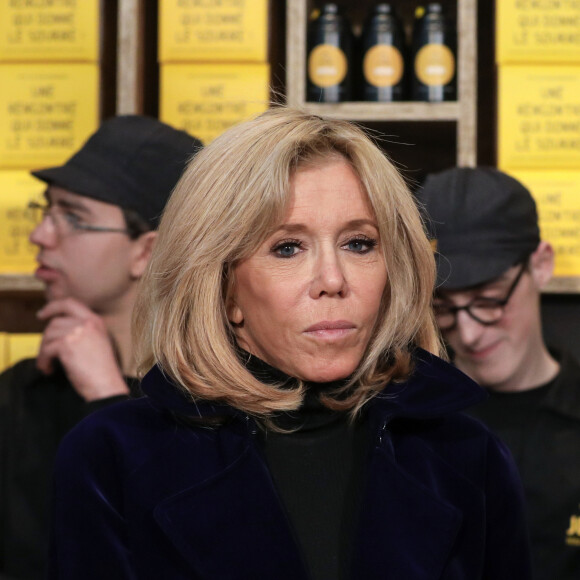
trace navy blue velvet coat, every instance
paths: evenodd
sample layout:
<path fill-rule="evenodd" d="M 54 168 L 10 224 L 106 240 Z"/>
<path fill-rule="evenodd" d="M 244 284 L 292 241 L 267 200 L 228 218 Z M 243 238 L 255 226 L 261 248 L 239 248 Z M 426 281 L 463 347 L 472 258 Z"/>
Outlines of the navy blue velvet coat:
<path fill-rule="evenodd" d="M 257 440 L 255 421 L 231 408 L 190 402 L 154 368 L 143 381 L 144 398 L 118 404 L 90 416 L 76 427 L 64 441 L 58 455 L 50 569 L 50 579 L 110 579 L 305 580 L 309 577 Z M 352 579 L 436 580 L 524 580 L 530 578 L 528 545 L 520 483 L 508 451 L 483 425 L 457 411 L 482 399 L 483 391 L 457 370 L 434 356 L 419 350 L 413 375 L 406 383 L 388 385 L 383 394 L 370 401 L 368 411 L 374 437 L 353 551 Z M 175 419 L 176 415 L 205 416 L 231 414 L 232 420 L 220 428 L 196 427 Z"/>

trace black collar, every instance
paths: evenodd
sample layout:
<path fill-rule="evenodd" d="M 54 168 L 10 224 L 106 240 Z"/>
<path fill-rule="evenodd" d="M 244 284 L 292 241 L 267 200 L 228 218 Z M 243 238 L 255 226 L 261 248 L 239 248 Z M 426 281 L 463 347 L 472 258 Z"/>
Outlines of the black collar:
<path fill-rule="evenodd" d="M 390 417 L 424 419 L 439 417 L 462 410 L 482 401 L 486 396 L 484 390 L 459 370 L 441 359 L 417 347 L 413 354 L 413 370 L 408 380 L 400 383 L 391 383 L 369 403 Z M 142 383 L 142 390 L 156 406 L 186 416 L 202 418 L 237 416 L 245 416 L 246 414 L 225 404 L 196 399 L 169 379 L 158 366 L 154 366 L 145 376 Z M 265 375 L 256 378 L 279 377 L 281 384 L 290 377 L 269 366 Z M 264 372 L 262 360 L 256 365 Z"/>

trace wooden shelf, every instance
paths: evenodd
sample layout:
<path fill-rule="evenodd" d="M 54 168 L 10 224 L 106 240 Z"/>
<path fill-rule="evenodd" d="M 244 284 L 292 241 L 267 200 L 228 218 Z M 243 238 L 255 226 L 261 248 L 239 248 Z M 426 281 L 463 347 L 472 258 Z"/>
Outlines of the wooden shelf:
<path fill-rule="evenodd" d="M 580 293 L 580 277 L 556 277 L 551 280 L 542 292 L 545 294 L 576 294 Z"/>
<path fill-rule="evenodd" d="M 300 107 L 314 114 L 329 116 L 336 118 L 357 121 L 403 121 L 407 122 L 420 121 L 458 121 L 460 114 L 460 108 L 457 102 L 432 103 L 414 102 L 388 103 L 353 102 L 348 102 L 333 104 L 305 102 Z"/>
<path fill-rule="evenodd" d="M 286 61 L 287 69 L 287 103 L 317 114 L 355 121 L 402 121 L 406 122 L 421 121 L 431 122 L 444 121 L 456 121 L 456 161 L 459 166 L 473 166 L 477 165 L 476 132 L 477 66 L 477 0 L 457 0 L 457 78 L 458 102 L 432 103 L 406 102 L 390 103 L 349 102 L 333 104 L 312 103 L 305 100 L 306 90 L 306 76 L 307 44 L 306 37 L 308 14 L 308 0 L 293 0 L 287 2 Z"/>
<path fill-rule="evenodd" d="M 0 292 L 42 292 L 44 289 L 44 285 L 38 280 L 31 275 L 5 274 L 0 274 Z"/>

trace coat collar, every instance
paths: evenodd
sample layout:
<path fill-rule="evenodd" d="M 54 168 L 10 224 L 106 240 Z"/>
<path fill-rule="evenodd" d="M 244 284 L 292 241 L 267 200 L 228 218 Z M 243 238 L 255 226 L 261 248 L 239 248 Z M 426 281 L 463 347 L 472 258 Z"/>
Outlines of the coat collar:
<path fill-rule="evenodd" d="M 417 348 L 414 352 L 414 366 L 411 376 L 405 381 L 401 383 L 391 383 L 374 399 L 373 404 L 382 407 L 392 418 L 428 419 L 440 417 L 460 411 L 484 400 L 487 396 L 484 390 L 464 373 L 440 358 L 422 349 Z"/>
<path fill-rule="evenodd" d="M 414 367 L 411 376 L 404 382 L 390 384 L 370 402 L 372 407 L 377 407 L 391 418 L 429 419 L 439 417 L 462 410 L 482 401 L 486 396 L 484 390 L 459 370 L 448 363 L 422 349 L 416 348 L 413 355 Z M 167 377 L 159 366 L 155 366 L 144 377 L 141 388 L 157 407 L 186 416 L 201 418 L 220 416 L 244 416 L 244 414 L 228 405 L 195 399 Z"/>
<path fill-rule="evenodd" d="M 154 516 L 159 526 L 195 572 L 195 577 L 206 580 L 236 578 L 275 578 L 279 580 L 307 580 L 308 576 L 297 544 L 283 507 L 277 495 L 270 475 L 255 445 L 251 445 L 249 438 L 238 448 L 228 438 L 228 444 L 220 445 L 225 467 L 204 481 L 166 498 L 155 507 Z"/>

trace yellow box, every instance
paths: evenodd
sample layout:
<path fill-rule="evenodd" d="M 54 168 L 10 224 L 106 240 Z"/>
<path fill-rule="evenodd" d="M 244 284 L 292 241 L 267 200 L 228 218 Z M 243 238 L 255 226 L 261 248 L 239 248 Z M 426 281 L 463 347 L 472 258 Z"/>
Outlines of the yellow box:
<path fill-rule="evenodd" d="M 39 249 L 27 240 L 30 234 L 36 225 L 34 213 L 27 208 L 29 201 L 42 201 L 46 184 L 33 177 L 28 172 L 3 170 L 0 173 L 0 273 L 11 273 L 28 274 L 33 272 L 36 263 L 34 259 Z"/>
<path fill-rule="evenodd" d="M 159 62 L 205 61 L 216 62 L 232 61 L 259 62 L 263 63 L 267 62 L 268 20 L 268 0 L 159 0 Z"/>
<path fill-rule="evenodd" d="M 518 63 L 563 63 L 580 62 L 580 6 L 579 2 L 560 1 L 515 0 L 501 0 L 496 2 L 496 59 L 499 64 Z"/>
<path fill-rule="evenodd" d="M 530 171 L 515 170 L 508 172 L 521 182 L 529 189 L 536 201 L 538 209 L 541 237 L 552 244 L 555 250 L 555 277 L 561 277 L 580 276 L 580 197 L 578 193 L 580 189 L 580 171 Z"/>
<path fill-rule="evenodd" d="M 8 366 L 8 337 L 6 332 L 0 332 L 0 373 L 4 371 Z"/>
<path fill-rule="evenodd" d="M 19 334 L 8 334 L 8 353 L 7 366 L 11 366 L 22 360 L 30 358 L 36 358 L 39 351 L 40 345 L 42 338 L 42 334 L 24 333 Z"/>
<path fill-rule="evenodd" d="M 197 137 L 206 144 L 229 127 L 266 110 L 269 105 L 269 66 L 262 64 L 246 65 L 173 64 L 161 66 L 160 119 L 173 126 L 182 129 Z"/>
<path fill-rule="evenodd" d="M 0 161 L 0 168 L 34 169 L 61 164 L 77 150 L 97 127 L 99 120 L 99 68 L 97 64 L 0 64 Z"/>
<path fill-rule="evenodd" d="M 99 57 L 99 0 L 73 0 L 31 3 L 27 0 L 0 0 L 0 61 L 97 61 Z"/>
<path fill-rule="evenodd" d="M 568 66 L 503 66 L 499 68 L 498 109 L 498 165 L 503 169 L 578 169 L 580 165 L 580 67 Z"/>

